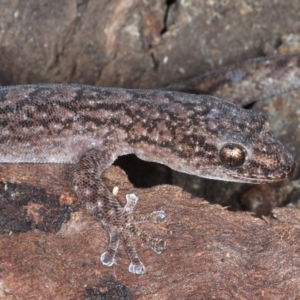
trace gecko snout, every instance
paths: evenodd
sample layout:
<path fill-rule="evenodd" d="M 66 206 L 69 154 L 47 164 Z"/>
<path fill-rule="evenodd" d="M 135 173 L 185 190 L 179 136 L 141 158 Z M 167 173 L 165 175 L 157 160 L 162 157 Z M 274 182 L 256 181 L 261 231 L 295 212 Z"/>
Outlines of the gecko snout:
<path fill-rule="evenodd" d="M 293 176 L 295 169 L 295 161 L 293 155 L 291 154 L 286 150 L 282 158 L 281 163 L 278 169 L 278 170 L 281 174 L 281 179 L 289 179 Z"/>

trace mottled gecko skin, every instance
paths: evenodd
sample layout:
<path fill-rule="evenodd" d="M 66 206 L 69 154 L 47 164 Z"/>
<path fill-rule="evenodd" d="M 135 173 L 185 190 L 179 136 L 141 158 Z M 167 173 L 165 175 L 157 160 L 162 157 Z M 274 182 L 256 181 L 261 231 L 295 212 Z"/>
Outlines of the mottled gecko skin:
<path fill-rule="evenodd" d="M 42 85 L 13 86 L 0 88 L 0 162 L 5 163 L 29 162 L 34 163 L 67 163 L 74 164 L 73 182 L 74 190 L 89 212 L 102 222 L 110 236 L 108 251 L 101 255 L 102 264 L 112 265 L 120 241 L 122 241 L 131 260 L 129 271 L 140 275 L 145 269 L 136 252 L 130 237 L 133 233 L 159 254 L 165 249 L 164 240 L 149 237 L 138 228 L 137 223 L 144 222 L 163 222 L 166 216 L 162 210 L 146 215 L 137 215 L 131 214 L 138 198 L 132 194 L 127 195 L 127 204 L 123 208 L 100 179 L 101 173 L 114 162 L 118 156 L 133 153 L 143 160 L 161 163 L 179 171 L 207 178 L 253 183 L 275 182 L 289 178 L 294 171 L 294 159 L 280 142 L 273 137 L 269 130 L 267 121 L 262 114 L 243 109 L 231 103 L 214 97 L 155 90 L 131 90 L 75 85 L 48 84 Z"/>
<path fill-rule="evenodd" d="M 291 53 L 293 54 L 279 55 L 270 57 L 253 59 L 249 60 L 213 71 L 180 83 L 168 85 L 165 89 L 168 90 L 179 91 L 197 94 L 203 94 L 212 95 L 217 97 L 221 97 L 241 106 L 245 106 L 259 100 L 281 94 L 300 87 L 300 53 Z"/>

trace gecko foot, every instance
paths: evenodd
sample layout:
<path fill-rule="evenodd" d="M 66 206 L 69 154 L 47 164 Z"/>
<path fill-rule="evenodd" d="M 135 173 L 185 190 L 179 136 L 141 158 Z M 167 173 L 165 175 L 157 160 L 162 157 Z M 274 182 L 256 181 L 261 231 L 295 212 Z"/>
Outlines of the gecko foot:
<path fill-rule="evenodd" d="M 120 228 L 115 226 L 113 228 L 109 227 L 107 229 L 110 235 L 108 250 L 102 254 L 100 259 L 103 264 L 107 266 L 111 266 L 114 264 L 114 260 L 120 240 L 123 242 L 127 253 L 131 261 L 129 268 L 130 273 L 141 274 L 145 272 L 145 268 L 143 264 L 140 260 L 132 241 L 131 236 L 135 235 L 149 247 L 159 254 L 165 249 L 166 244 L 164 240 L 157 238 L 153 238 L 139 229 L 136 225 L 138 223 L 147 223 L 145 222 L 161 223 L 166 220 L 166 214 L 162 211 L 156 211 L 149 214 L 132 215 L 133 210 L 138 200 L 137 196 L 134 194 L 127 194 L 126 197 L 127 202 L 123 209 L 122 213 L 125 220 L 125 225 Z"/>
<path fill-rule="evenodd" d="M 138 228 L 139 223 L 144 223 L 148 222 L 157 223 L 161 223 L 166 221 L 166 214 L 162 211 L 157 211 L 147 214 L 139 214 L 135 215 L 133 211 L 138 201 L 138 197 L 134 194 L 126 194 L 126 203 L 124 208 L 107 188 L 99 176 L 105 168 L 109 160 L 110 151 L 100 151 L 96 149 L 89 149 L 80 159 L 75 165 L 72 175 L 73 188 L 81 202 L 85 205 L 87 211 L 100 221 L 109 234 L 109 244 L 106 252 L 101 255 L 100 259 L 103 265 L 112 266 L 120 243 L 122 242 L 130 259 L 129 271 L 135 274 L 141 274 L 145 272 L 145 268 L 143 264 L 140 260 L 136 250 L 132 242 L 132 235 L 137 236 L 140 240 L 157 253 L 161 253 L 165 248 L 166 244 L 164 240 L 157 238 L 153 238 Z"/>

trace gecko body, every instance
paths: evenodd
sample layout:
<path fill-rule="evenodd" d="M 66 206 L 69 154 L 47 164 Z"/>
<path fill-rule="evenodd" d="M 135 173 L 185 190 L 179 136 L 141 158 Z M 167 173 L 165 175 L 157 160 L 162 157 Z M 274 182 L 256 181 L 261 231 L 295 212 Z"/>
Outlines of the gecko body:
<path fill-rule="evenodd" d="M 163 240 L 148 236 L 138 228 L 137 223 L 149 221 L 154 222 L 162 222 L 165 218 L 164 212 L 160 211 L 141 216 L 131 213 L 137 201 L 135 195 L 127 194 L 127 203 L 123 208 L 100 179 L 101 173 L 114 162 L 118 156 L 133 153 L 143 160 L 165 164 L 175 170 L 203 177 L 231 181 L 258 183 L 276 182 L 290 177 L 294 169 L 294 159 L 280 142 L 269 131 L 268 124 L 263 114 L 243 109 L 231 103 L 214 97 L 155 90 L 131 90 L 112 88 L 104 88 L 80 85 L 47 84 L 4 87 L 0 88 L 0 162 L 5 163 L 67 163 L 74 164 L 74 171 L 72 175 L 73 188 L 82 203 L 86 206 L 87 210 L 97 218 L 108 232 L 110 239 L 108 249 L 101 257 L 102 264 L 113 265 L 119 242 L 123 242 L 131 261 L 129 271 L 138 274 L 143 273 L 145 269 L 131 241 L 131 235 L 137 235 L 141 240 L 158 253 L 164 251 L 165 245 Z"/>

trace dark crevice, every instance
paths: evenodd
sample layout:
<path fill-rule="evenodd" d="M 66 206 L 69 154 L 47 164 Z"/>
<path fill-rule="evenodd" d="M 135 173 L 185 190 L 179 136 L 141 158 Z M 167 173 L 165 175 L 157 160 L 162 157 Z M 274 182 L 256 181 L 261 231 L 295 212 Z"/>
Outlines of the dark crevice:
<path fill-rule="evenodd" d="M 170 168 L 164 165 L 152 162 L 147 162 L 140 159 L 131 153 L 130 155 L 126 155 L 118 157 L 114 164 L 122 168 L 126 173 L 130 181 L 135 187 L 142 188 L 147 188 L 152 187 L 156 185 L 167 184 L 172 184 L 172 172 Z"/>
<path fill-rule="evenodd" d="M 167 4 L 166 12 L 164 16 L 164 26 L 160 33 L 162 35 L 168 31 L 167 20 L 168 22 L 168 17 L 171 5 L 176 4 L 177 0 L 166 0 L 166 6 Z"/>
<path fill-rule="evenodd" d="M 244 109 L 252 109 L 254 106 L 256 102 L 257 101 L 254 101 L 248 104 L 243 106 Z"/>
<path fill-rule="evenodd" d="M 154 53 L 152 52 L 151 51 L 150 56 L 153 62 L 153 70 L 156 72 L 157 71 L 159 66 L 159 62 L 155 57 Z"/>
<path fill-rule="evenodd" d="M 130 182 L 137 188 L 150 188 L 159 185 L 166 184 L 181 187 L 184 191 L 189 193 L 196 197 L 202 198 L 211 203 L 217 203 L 227 208 L 232 211 L 239 211 L 247 210 L 247 208 L 243 206 L 240 200 L 244 192 L 249 189 L 249 185 L 244 185 L 239 188 L 239 190 L 229 194 L 220 201 L 220 194 L 217 187 L 224 188 L 222 184 L 215 180 L 200 178 L 196 176 L 177 172 L 162 164 L 151 162 L 143 161 L 133 154 L 121 156 L 114 162 L 114 166 L 118 166 L 125 171 Z M 234 189 L 234 183 L 226 183 L 226 189 Z"/>
<path fill-rule="evenodd" d="M 70 69 L 70 77 L 71 79 L 75 77 L 77 70 L 77 62 L 78 61 L 74 60 L 73 65 Z"/>

